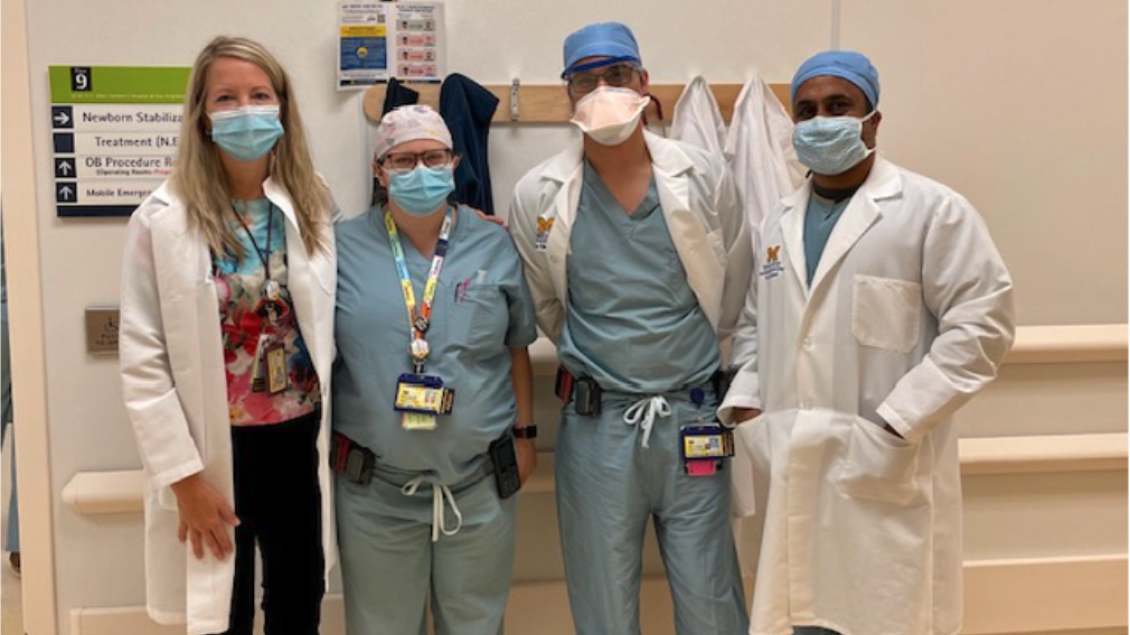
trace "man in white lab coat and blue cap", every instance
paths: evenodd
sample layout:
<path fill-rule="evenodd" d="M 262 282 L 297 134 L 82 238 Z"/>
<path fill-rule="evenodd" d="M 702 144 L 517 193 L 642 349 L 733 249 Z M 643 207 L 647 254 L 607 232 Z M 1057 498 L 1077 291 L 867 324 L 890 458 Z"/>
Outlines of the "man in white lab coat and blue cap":
<path fill-rule="evenodd" d="M 599 23 L 583 28 L 566 38 L 563 76 L 583 139 L 530 171 L 517 185 L 508 220 L 525 268 L 540 328 L 559 346 L 558 393 L 565 403 L 556 448 L 557 502 L 568 588 L 577 632 L 581 635 L 639 635 L 639 596 L 643 540 L 649 519 L 653 520 L 674 600 L 676 631 L 681 635 L 744 635 L 749 625 L 729 521 L 730 489 L 726 457 L 709 453 L 711 440 L 722 441 L 723 431 L 714 421 L 720 393 L 720 339 L 729 336 L 741 311 L 750 275 L 751 247 L 734 185 L 721 159 L 696 148 L 645 133 L 639 119 L 648 101 L 648 80 L 634 35 L 623 23 Z M 683 451 L 699 447 L 706 456 Z"/>
<path fill-rule="evenodd" d="M 759 635 L 838 633 L 845 635 L 949 635 L 961 630 L 961 499 L 957 432 L 950 416 L 994 378 L 1014 338 L 1012 280 L 980 216 L 967 200 L 943 185 L 890 163 L 875 152 L 880 121 L 878 71 L 862 53 L 830 50 L 807 60 L 797 72 L 791 87 L 795 149 L 812 177 L 768 216 L 755 236 L 755 272 L 733 353 L 737 374 L 720 410 L 721 419 L 739 422 L 738 442 L 751 453 L 755 479 L 735 486 L 753 490 L 757 504 L 755 544 L 759 545 L 750 632 Z"/>

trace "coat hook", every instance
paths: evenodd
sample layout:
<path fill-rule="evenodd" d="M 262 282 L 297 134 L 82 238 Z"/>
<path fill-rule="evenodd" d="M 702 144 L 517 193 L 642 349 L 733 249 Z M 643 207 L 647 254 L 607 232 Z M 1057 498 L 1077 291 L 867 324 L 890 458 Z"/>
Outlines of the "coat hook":
<path fill-rule="evenodd" d="M 511 83 L 510 96 L 510 121 L 515 122 L 519 122 L 519 100 L 520 78 L 514 78 Z"/>

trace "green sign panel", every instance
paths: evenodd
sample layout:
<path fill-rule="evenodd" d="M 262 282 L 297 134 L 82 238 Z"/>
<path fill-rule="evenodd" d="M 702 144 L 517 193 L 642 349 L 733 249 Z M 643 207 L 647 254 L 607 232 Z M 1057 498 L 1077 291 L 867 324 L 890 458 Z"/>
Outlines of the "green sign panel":
<path fill-rule="evenodd" d="M 52 66 L 48 68 L 51 93 L 50 113 L 57 215 L 63 217 L 90 216 L 127 216 L 170 175 L 176 159 L 183 113 L 183 103 L 190 73 L 190 68 L 168 67 Z"/>
<path fill-rule="evenodd" d="M 49 71 L 52 104 L 178 104 L 183 102 L 191 69 L 186 67 L 127 67 L 105 66 L 50 66 Z"/>

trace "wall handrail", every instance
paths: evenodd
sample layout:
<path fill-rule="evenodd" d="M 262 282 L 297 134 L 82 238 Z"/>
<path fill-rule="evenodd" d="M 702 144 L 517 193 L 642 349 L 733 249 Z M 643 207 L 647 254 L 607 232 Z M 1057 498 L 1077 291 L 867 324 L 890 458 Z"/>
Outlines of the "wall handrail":
<path fill-rule="evenodd" d="M 1018 328 L 1015 345 L 1006 359 L 1006 363 L 1014 364 L 1065 363 L 1091 363 L 1128 361 L 1128 324 L 1091 324 L 1087 325 L 1061 325 L 1023 326 Z"/>
<path fill-rule="evenodd" d="M 1127 470 L 1127 433 L 1094 433 L 1090 434 L 966 438 L 959 441 L 962 475 L 1050 473 Z M 87 515 L 140 512 L 146 484 L 142 470 L 76 473 L 63 489 L 62 501 L 80 514 Z M 554 492 L 554 452 L 538 452 L 539 468 L 522 489 L 525 494 Z"/>
<path fill-rule="evenodd" d="M 1124 324 L 1096 324 L 1090 325 L 1022 326 L 1017 328 L 1015 344 L 1005 360 L 1005 364 L 1051 364 L 1125 362 L 1128 358 L 1128 326 Z M 556 350 L 551 341 L 542 336 L 529 348 L 536 376 L 552 376 L 557 366 Z"/>

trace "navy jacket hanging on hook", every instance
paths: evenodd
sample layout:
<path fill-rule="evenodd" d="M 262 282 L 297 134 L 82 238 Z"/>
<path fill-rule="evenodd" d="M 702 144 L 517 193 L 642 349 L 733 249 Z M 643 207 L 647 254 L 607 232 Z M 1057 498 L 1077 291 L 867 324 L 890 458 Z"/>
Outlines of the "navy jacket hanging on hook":
<path fill-rule="evenodd" d="M 452 134 L 455 153 L 463 157 L 455 173 L 456 188 L 454 194 L 458 201 L 492 215 L 494 211 L 488 157 L 488 138 L 491 122 L 500 100 L 492 93 L 471 79 L 459 74 L 450 74 L 445 79 L 440 90 L 440 112 Z"/>
<path fill-rule="evenodd" d="M 382 108 L 382 116 L 401 106 L 416 104 L 419 100 L 419 93 L 413 89 L 409 88 L 396 78 L 390 78 L 387 85 L 386 90 L 385 97 Z"/>

